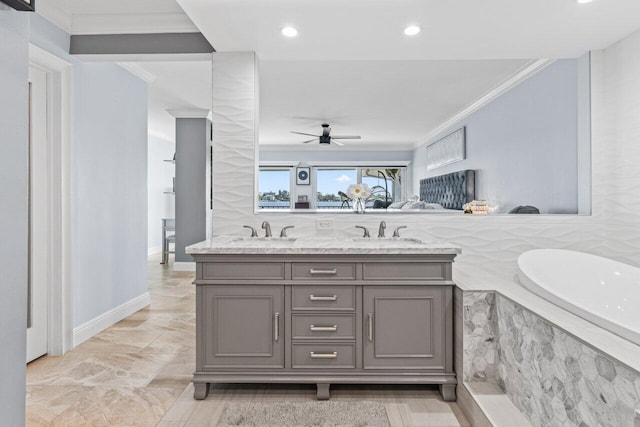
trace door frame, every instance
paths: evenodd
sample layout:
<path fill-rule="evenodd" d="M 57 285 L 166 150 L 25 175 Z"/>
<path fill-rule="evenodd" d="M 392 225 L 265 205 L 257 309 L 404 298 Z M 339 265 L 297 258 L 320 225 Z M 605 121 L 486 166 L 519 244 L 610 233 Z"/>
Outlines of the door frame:
<path fill-rule="evenodd" d="M 29 42 L 29 65 L 47 72 L 47 137 L 48 141 L 47 162 L 48 190 L 50 198 L 46 214 L 49 226 L 49 231 L 46 240 L 48 251 L 47 269 L 48 275 L 48 355 L 62 355 L 73 347 L 73 338 L 70 251 L 70 168 L 72 64 Z"/>

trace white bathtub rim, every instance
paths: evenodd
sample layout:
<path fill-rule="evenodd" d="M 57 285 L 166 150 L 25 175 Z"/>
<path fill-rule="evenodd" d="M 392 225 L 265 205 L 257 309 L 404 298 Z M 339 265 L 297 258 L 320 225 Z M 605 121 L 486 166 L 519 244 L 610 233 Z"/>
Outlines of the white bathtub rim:
<path fill-rule="evenodd" d="M 555 294 L 547 290 L 536 282 L 535 274 L 529 271 L 521 265 L 520 257 L 518 257 L 517 281 L 526 289 L 549 302 L 585 320 L 602 329 L 625 339 L 636 345 L 640 346 L 640 332 L 636 332 L 605 317 L 593 313 L 579 305 L 567 301 Z M 565 252 L 572 252 L 596 257 L 595 255 L 574 251 L 555 249 L 552 251 Z M 524 252 L 521 256 L 529 252 L 540 251 L 544 251 L 548 249 L 535 249 L 535 250 Z M 614 260 L 606 259 L 611 262 L 631 267 L 626 264 L 620 263 Z"/>

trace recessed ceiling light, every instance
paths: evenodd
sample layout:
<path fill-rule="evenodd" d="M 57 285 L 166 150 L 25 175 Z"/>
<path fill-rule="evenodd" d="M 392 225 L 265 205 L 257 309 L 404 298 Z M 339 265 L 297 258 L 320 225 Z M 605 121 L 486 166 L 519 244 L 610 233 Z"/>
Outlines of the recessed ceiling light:
<path fill-rule="evenodd" d="M 296 28 L 289 26 L 287 27 L 282 28 L 281 32 L 284 36 L 289 37 L 296 37 L 298 34 L 298 32 Z"/>
<path fill-rule="evenodd" d="M 582 4 L 589 3 L 593 1 L 594 0 L 575 0 L 578 2 L 576 3 Z"/>
<path fill-rule="evenodd" d="M 404 34 L 408 36 L 412 36 L 417 35 L 420 31 L 421 30 L 419 26 L 415 25 L 411 25 L 407 27 L 406 27 L 404 31 Z"/>

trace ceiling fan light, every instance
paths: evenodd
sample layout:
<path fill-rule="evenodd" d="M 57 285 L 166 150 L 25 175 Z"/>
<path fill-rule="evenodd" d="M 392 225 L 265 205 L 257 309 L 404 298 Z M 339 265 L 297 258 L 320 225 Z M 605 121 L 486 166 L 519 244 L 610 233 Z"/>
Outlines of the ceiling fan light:
<path fill-rule="evenodd" d="M 407 26 L 404 30 L 404 34 L 408 36 L 414 36 L 420 33 L 421 29 L 419 26 L 415 25 L 409 25 L 411 26 Z"/>
<path fill-rule="evenodd" d="M 292 38 L 292 37 L 296 37 L 298 34 L 298 32 L 296 28 L 289 26 L 282 28 L 281 32 L 284 36 Z"/>

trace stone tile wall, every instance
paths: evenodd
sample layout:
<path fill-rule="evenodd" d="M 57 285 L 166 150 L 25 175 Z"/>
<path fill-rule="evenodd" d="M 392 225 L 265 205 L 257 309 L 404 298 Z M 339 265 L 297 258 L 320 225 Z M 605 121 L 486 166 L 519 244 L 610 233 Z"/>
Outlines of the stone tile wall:
<path fill-rule="evenodd" d="M 496 346 L 497 326 L 495 307 L 495 292 L 464 292 L 463 301 L 463 314 L 464 318 L 463 337 L 463 351 L 464 357 L 463 372 L 464 382 L 482 381 L 497 382 L 497 350 Z"/>
<path fill-rule="evenodd" d="M 585 427 L 589 426 L 634 427 L 635 410 L 640 407 L 640 374 L 612 360 L 603 353 L 579 341 L 540 317 L 500 295 L 496 295 L 496 306 L 498 329 L 497 352 L 497 382 L 514 403 L 530 420 L 534 426 L 548 426 Z"/>

